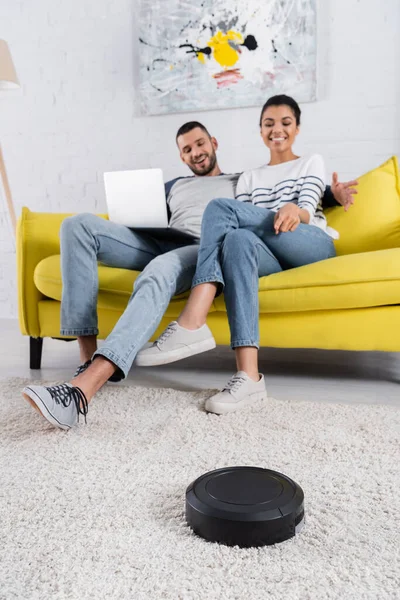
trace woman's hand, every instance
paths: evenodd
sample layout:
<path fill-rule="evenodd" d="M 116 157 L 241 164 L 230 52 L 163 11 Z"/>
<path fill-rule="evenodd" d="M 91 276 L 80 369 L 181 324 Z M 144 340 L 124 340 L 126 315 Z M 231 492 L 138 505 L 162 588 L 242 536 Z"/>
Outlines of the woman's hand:
<path fill-rule="evenodd" d="M 276 234 L 283 232 L 293 231 L 297 228 L 301 221 L 301 210 L 296 204 L 292 203 L 287 203 L 281 208 L 276 212 L 274 220 L 274 229 Z"/>
<path fill-rule="evenodd" d="M 356 188 L 358 185 L 358 181 L 354 180 L 347 182 L 341 184 L 338 180 L 338 175 L 335 171 L 332 176 L 331 190 L 335 199 L 337 203 L 342 206 L 346 212 L 354 202 L 354 197 L 358 192 Z"/>

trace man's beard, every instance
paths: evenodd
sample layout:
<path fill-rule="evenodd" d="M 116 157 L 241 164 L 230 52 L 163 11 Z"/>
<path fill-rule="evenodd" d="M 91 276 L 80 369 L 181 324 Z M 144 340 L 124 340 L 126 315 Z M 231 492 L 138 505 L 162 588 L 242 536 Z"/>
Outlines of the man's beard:
<path fill-rule="evenodd" d="M 205 169 L 196 169 L 197 165 L 193 164 L 190 164 L 189 167 L 195 175 L 201 176 L 205 176 L 209 175 L 210 172 L 212 172 L 216 165 L 217 160 L 216 157 L 216 153 L 214 152 L 211 154 L 207 155 L 209 159 L 209 166 Z"/>

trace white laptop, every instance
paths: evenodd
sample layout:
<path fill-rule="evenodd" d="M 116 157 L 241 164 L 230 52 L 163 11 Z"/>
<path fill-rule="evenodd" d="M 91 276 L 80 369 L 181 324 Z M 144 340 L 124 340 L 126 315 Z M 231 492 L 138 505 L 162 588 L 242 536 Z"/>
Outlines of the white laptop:
<path fill-rule="evenodd" d="M 180 241 L 187 240 L 193 240 L 193 236 L 182 231 L 169 227 L 167 207 L 162 169 L 144 169 L 142 170 L 116 171 L 104 173 L 105 190 L 109 219 L 114 222 L 135 229 L 146 232 L 157 238 Z"/>

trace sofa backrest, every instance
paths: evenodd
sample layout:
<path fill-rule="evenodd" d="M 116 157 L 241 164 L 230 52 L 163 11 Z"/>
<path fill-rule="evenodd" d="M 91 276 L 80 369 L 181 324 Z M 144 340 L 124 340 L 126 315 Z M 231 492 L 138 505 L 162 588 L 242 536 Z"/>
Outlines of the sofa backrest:
<path fill-rule="evenodd" d="M 391 248 L 400 246 L 400 188 L 399 171 L 397 158 L 393 156 L 379 167 L 359 177 L 358 193 L 355 197 L 355 202 L 346 213 L 342 207 L 331 208 L 325 211 L 329 225 L 338 231 L 341 238 L 334 243 L 338 255 L 349 254 Z"/>

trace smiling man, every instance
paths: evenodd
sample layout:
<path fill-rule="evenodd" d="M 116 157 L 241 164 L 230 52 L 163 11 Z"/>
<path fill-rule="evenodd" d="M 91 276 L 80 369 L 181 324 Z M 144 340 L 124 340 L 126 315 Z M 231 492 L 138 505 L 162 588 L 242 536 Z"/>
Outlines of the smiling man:
<path fill-rule="evenodd" d="M 216 151 L 219 147 L 216 139 L 210 135 L 205 127 L 199 123 L 190 122 L 184 125 L 179 129 L 176 136 L 176 140 L 180 153 L 181 158 L 185 164 L 187 164 L 194 174 L 198 176 L 209 176 L 220 175 L 221 171 L 217 163 Z"/>
<path fill-rule="evenodd" d="M 55 386 L 27 386 L 23 392 L 24 398 L 53 425 L 62 429 L 69 429 L 77 423 L 80 414 L 86 417 L 89 403 L 95 394 L 108 380 L 118 381 L 126 377 L 138 352 L 155 332 L 172 297 L 190 289 L 196 266 L 203 213 L 209 202 L 215 198 L 234 198 L 239 174 L 222 174 L 216 156 L 218 142 L 200 122 L 185 123 L 177 132 L 176 140 L 181 159 L 192 172 L 193 176 L 176 178 L 165 185 L 171 227 L 181 230 L 193 236 L 193 242 L 166 241 L 86 213 L 64 219 L 60 234 L 63 288 L 61 312 L 61 335 L 77 337 L 80 350 L 81 363 L 70 382 Z M 101 348 L 97 349 L 98 326 L 97 321 L 98 261 L 108 266 L 142 271 L 135 282 L 133 292 L 125 310 Z M 346 207 L 352 202 L 354 182 L 339 184 L 336 179 L 333 183 L 332 192 L 328 191 L 324 200 L 324 205 L 332 205 L 336 202 Z"/>

